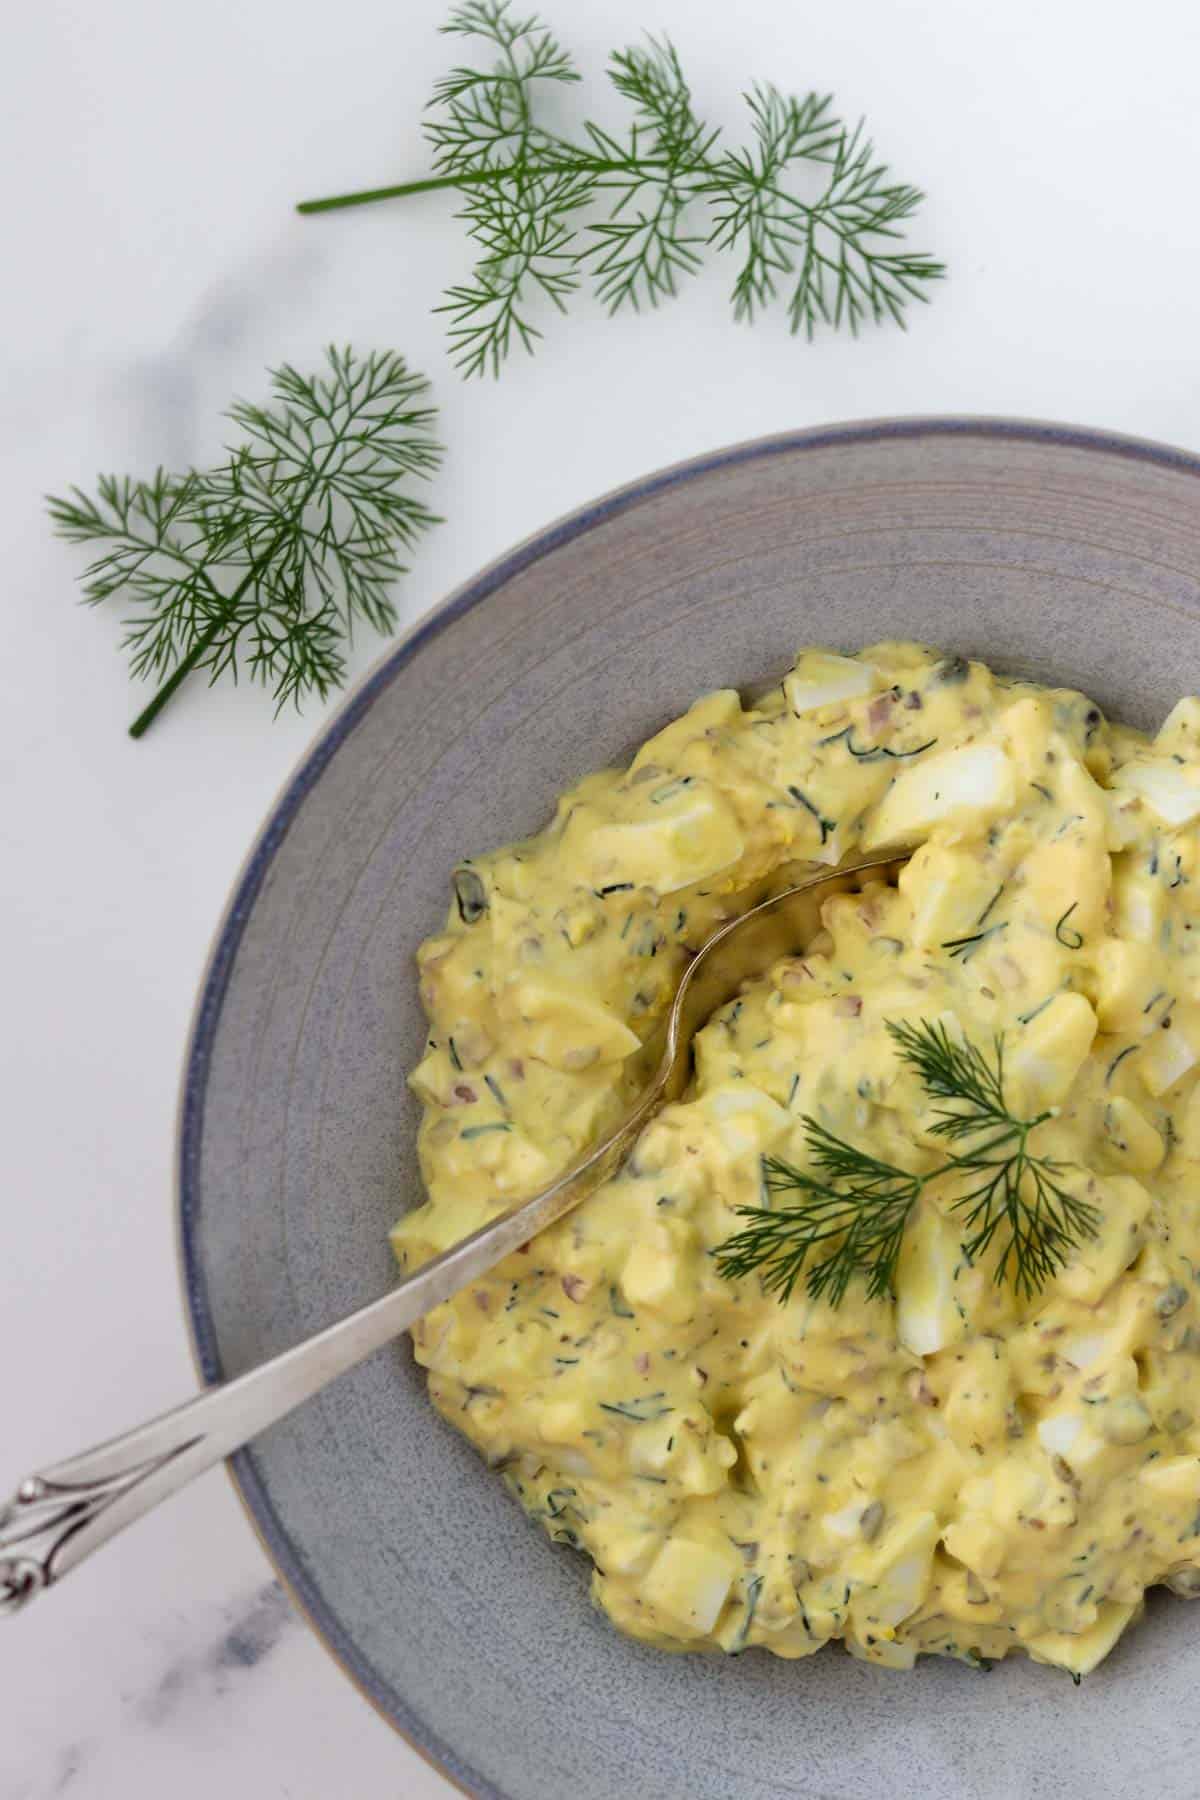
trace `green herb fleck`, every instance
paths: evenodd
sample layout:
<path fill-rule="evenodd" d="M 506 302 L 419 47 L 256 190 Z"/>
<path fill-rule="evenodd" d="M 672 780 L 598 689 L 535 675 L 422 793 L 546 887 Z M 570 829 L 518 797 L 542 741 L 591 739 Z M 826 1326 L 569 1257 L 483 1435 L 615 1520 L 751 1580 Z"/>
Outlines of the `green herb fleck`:
<path fill-rule="evenodd" d="M 693 777 L 686 776 L 662 785 L 651 793 L 650 798 L 651 804 L 659 805 L 664 803 L 689 787 L 693 784 Z"/>
<path fill-rule="evenodd" d="M 1057 941 L 1068 949 L 1077 950 L 1081 948 L 1084 942 L 1082 934 L 1076 929 L 1067 925 L 1067 921 L 1077 908 L 1079 902 L 1075 901 L 1069 906 L 1056 923 L 1055 934 Z"/>
<path fill-rule="evenodd" d="M 789 784 L 787 791 L 794 801 L 810 814 L 819 826 L 820 840 L 822 846 L 836 829 L 836 822 L 825 818 L 799 787 Z"/>
<path fill-rule="evenodd" d="M 599 1402 L 600 1409 L 637 1423 L 652 1422 L 672 1412 L 674 1408 L 669 1404 L 659 1404 L 665 1400 L 665 1390 L 620 1402 Z"/>
<path fill-rule="evenodd" d="M 744 1649 L 751 1629 L 764 1583 L 764 1576 L 755 1574 L 746 1584 L 746 1609 L 737 1634 L 729 1654 L 738 1655 Z"/>
<path fill-rule="evenodd" d="M 994 925 L 972 934 L 943 942 L 940 947 L 946 950 L 952 959 L 960 959 L 964 964 L 970 961 L 984 943 L 1007 930 L 1007 921 L 1001 921 Z"/>
<path fill-rule="evenodd" d="M 500 1085 L 491 1074 L 485 1074 L 484 1079 L 486 1084 L 499 1105 L 506 1110 L 508 1106 L 504 1093 Z"/>
<path fill-rule="evenodd" d="M 977 926 L 982 926 L 986 921 L 1004 892 L 1007 884 L 1002 882 L 976 920 Z"/>
<path fill-rule="evenodd" d="M 847 752 L 858 761 L 871 761 L 887 759 L 901 760 L 919 755 L 931 748 L 938 742 L 937 738 L 930 739 L 911 749 L 905 750 L 894 750 L 885 746 L 856 747 L 853 740 L 853 727 L 847 727 L 845 732 Z M 821 740 L 827 742 L 833 740 Z"/>
<path fill-rule="evenodd" d="M 609 1289 L 610 1307 L 615 1316 L 627 1319 L 631 1319 L 635 1316 L 634 1311 L 624 1304 L 616 1284 L 612 1284 Z"/>

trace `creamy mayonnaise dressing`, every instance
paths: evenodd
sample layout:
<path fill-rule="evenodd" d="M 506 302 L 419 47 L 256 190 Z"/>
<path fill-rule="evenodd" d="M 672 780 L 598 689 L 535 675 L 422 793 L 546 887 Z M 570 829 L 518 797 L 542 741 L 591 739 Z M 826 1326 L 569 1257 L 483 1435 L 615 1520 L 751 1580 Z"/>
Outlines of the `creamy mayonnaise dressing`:
<path fill-rule="evenodd" d="M 411 1080 L 426 1107 L 419 1148 L 429 1199 L 395 1227 L 395 1252 L 411 1268 L 544 1183 L 611 1124 L 647 1075 L 644 1050 L 689 956 L 717 924 L 805 867 L 901 841 L 920 845 L 898 885 L 828 902 L 821 941 L 747 989 L 698 1035 L 694 1086 L 647 1129 L 626 1168 L 573 1214 L 418 1325 L 413 1338 L 437 1407 L 472 1440 L 548 1534 L 591 1555 L 594 1598 L 622 1630 L 669 1649 L 763 1647 L 798 1658 L 837 1638 L 866 1660 L 907 1668 L 921 1650 L 977 1660 L 1019 1649 L 1078 1674 L 1093 1668 L 1140 1609 L 1147 1584 L 1200 1590 L 1200 1108 L 1196 1079 L 1200 1047 L 1200 700 L 1181 700 L 1154 739 L 1108 723 L 1083 695 L 999 678 L 979 664 L 894 642 L 846 658 L 808 650 L 769 698 L 746 708 L 732 690 L 709 695 L 646 744 L 627 768 L 590 775 L 564 796 L 545 832 L 461 866 L 447 927 L 419 952 L 430 1043 Z M 1003 1032 L 1008 1098 L 1022 1117 L 1056 1107 L 1036 1145 L 1103 1214 L 1099 1235 L 1031 1299 L 994 1280 L 996 1249 L 969 1267 L 950 1180 L 927 1189 L 906 1235 L 893 1299 L 869 1300 L 857 1281 L 838 1310 L 798 1290 L 787 1305 L 717 1273 L 712 1251 L 741 1226 L 735 1208 L 760 1204 L 763 1154 L 806 1164 L 803 1114 L 890 1163 L 921 1172 L 942 1159 L 928 1100 L 886 1033 L 887 1020 L 943 1019 L 985 1049 Z"/>

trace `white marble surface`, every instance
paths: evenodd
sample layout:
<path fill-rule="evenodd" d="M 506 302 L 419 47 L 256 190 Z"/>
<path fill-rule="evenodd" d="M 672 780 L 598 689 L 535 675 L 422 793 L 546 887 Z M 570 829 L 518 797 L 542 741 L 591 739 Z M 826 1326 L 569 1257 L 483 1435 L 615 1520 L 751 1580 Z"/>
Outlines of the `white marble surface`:
<path fill-rule="evenodd" d="M 1200 14 L 1184 0 L 864 0 L 842 7 L 755 0 L 718 10 L 679 0 L 558 0 L 551 10 L 590 66 L 645 24 L 674 34 L 702 100 L 732 119 L 735 84 L 755 74 L 833 88 L 848 111 L 862 109 L 900 172 L 931 190 L 920 236 L 952 264 L 953 278 L 910 331 L 804 348 L 771 319 L 748 331 L 726 323 L 720 277 L 701 281 L 661 316 L 607 323 L 587 304 L 497 386 L 460 384 L 428 308 L 462 263 L 457 231 L 439 200 L 305 223 L 288 212 L 298 197 L 421 170 L 418 110 L 447 55 L 435 0 L 340 0 L 336 8 L 282 1 L 41 0 L 10 19 L 0 77 L 3 291 L 0 522 L 6 558 L 0 768 L 5 1234 L 0 1280 L 4 1481 L 182 1397 L 192 1380 L 177 1290 L 171 1196 L 174 1096 L 193 992 L 225 894 L 264 809 L 317 726 L 321 709 L 273 724 L 260 694 L 188 688 L 142 745 L 123 735 L 135 702 L 116 649 L 117 621 L 74 606 L 75 555 L 48 538 L 39 493 L 108 468 L 203 458 L 219 441 L 218 410 L 234 391 L 255 395 L 268 361 L 311 361 L 329 338 L 398 346 L 434 377 L 451 457 L 436 500 L 452 522 L 431 539 L 403 596 L 411 618 L 513 540 L 613 483 L 719 443 L 822 420 L 923 411 L 1002 411 L 1110 426 L 1194 446 L 1200 443 L 1196 340 L 1200 241 L 1194 201 Z M 0 1629 L 0 1795 L 7 1800 L 239 1797 L 434 1796 L 451 1791 L 371 1711 L 288 1609 L 220 1471 Z"/>

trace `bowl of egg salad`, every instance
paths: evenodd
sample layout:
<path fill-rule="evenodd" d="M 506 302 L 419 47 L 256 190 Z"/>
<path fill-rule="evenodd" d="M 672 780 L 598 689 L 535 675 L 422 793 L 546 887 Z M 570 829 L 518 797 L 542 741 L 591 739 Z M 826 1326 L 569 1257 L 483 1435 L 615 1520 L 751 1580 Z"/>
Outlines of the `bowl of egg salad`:
<path fill-rule="evenodd" d="M 181 1113 L 181 1229 L 189 1321 L 204 1377 L 226 1378 L 327 1323 L 557 1176 L 615 1124 L 638 1091 L 680 975 L 713 931 L 785 885 L 877 854 L 907 853 L 898 875 L 828 899 L 819 928 L 702 1025 L 688 1089 L 648 1125 L 622 1168 L 578 1208 L 234 1460 L 234 1478 L 282 1578 L 334 1654 L 380 1710 L 466 1792 L 498 1800 L 760 1800 L 780 1795 L 996 1800 L 1043 1791 L 1098 1800 L 1142 1791 L 1150 1734 L 1157 1795 L 1191 1795 L 1200 1569 L 1200 464 L 1178 451 L 1098 434 L 1005 421 L 912 420 L 795 434 L 726 451 L 633 484 L 514 550 L 417 627 L 349 699 L 277 803 L 232 898 L 200 996 Z"/>

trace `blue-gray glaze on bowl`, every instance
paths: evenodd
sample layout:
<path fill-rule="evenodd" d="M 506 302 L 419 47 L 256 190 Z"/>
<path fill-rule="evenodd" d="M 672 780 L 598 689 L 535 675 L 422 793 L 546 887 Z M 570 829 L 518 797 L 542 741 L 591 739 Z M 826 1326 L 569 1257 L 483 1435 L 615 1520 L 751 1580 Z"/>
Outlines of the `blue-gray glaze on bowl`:
<path fill-rule="evenodd" d="M 1200 687 L 1200 461 L 1177 450 L 1065 428 L 986 420 L 907 420 L 793 434 L 720 452 L 633 484 L 521 545 L 431 615 L 375 669 L 328 726 L 278 802 L 237 885 L 205 976 L 186 1068 L 180 1133 L 180 1228 L 188 1313 L 203 1378 L 221 1380 L 295 1342 L 381 1291 L 392 1273 L 385 1232 L 398 1210 L 418 1196 L 414 1105 L 403 1084 L 424 1040 L 411 955 L 442 917 L 455 858 L 538 827 L 564 784 L 624 753 L 709 687 L 762 687 L 809 641 L 852 647 L 889 635 L 923 638 L 1015 672 L 1083 688 L 1117 717 L 1152 726 L 1179 694 Z M 406 1346 L 379 1355 L 234 1458 L 234 1478 L 281 1574 L 334 1654 L 380 1710 L 469 1793 L 493 1800 L 876 1800 L 1014 1800 L 1036 1794 L 1118 1800 L 1144 1791 L 1166 1800 L 1193 1796 L 1200 1638 L 1185 1604 L 1154 1597 L 1147 1620 L 1078 1691 L 1062 1676 L 1014 1659 L 988 1675 L 928 1660 L 908 1677 L 868 1667 L 832 1650 L 804 1662 L 667 1656 L 621 1638 L 588 1606 L 582 1561 L 548 1544 L 428 1403 Z"/>

